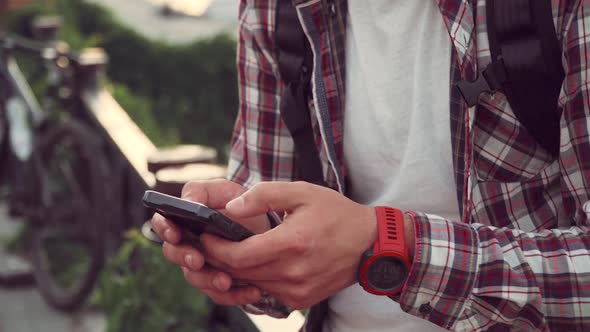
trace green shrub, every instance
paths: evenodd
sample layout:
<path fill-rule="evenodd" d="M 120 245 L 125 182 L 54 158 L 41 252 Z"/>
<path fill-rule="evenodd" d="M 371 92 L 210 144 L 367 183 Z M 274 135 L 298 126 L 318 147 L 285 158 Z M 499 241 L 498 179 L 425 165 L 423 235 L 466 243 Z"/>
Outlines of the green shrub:
<path fill-rule="evenodd" d="M 168 331 L 181 332 L 210 331 L 207 322 L 209 311 L 206 297 L 195 289 L 189 286 L 178 267 L 166 261 L 161 252 L 161 247 L 152 243 L 143 237 L 139 231 L 133 230 L 126 234 L 127 241 L 119 250 L 115 257 L 110 260 L 100 277 L 98 290 L 94 293 L 92 302 L 104 311 L 107 316 L 107 332 L 141 331 L 148 332 L 159 332 Z"/>

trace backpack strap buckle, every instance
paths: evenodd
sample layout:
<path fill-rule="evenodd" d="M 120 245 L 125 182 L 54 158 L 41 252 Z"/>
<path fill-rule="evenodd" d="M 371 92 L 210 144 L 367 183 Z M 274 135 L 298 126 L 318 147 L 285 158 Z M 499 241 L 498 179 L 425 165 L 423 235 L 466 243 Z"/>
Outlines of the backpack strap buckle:
<path fill-rule="evenodd" d="M 506 81 L 506 69 L 501 58 L 490 63 L 477 77 L 474 81 L 461 80 L 456 85 L 463 98 L 470 108 L 474 106 L 478 103 L 479 98 L 482 93 L 488 93 L 492 94 L 501 88 Z"/>

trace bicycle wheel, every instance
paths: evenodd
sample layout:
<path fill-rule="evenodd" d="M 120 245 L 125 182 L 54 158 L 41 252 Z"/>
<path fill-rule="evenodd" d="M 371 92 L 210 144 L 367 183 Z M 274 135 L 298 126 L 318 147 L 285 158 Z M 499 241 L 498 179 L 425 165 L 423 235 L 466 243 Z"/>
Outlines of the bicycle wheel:
<path fill-rule="evenodd" d="M 106 160 L 101 151 L 100 142 L 90 129 L 79 123 L 69 121 L 40 136 L 33 154 L 33 159 L 41 205 L 42 217 L 34 222 L 30 253 L 34 269 L 34 275 L 40 292 L 48 304 L 61 310 L 70 311 L 80 306 L 90 293 L 103 266 L 104 256 L 106 198 Z"/>

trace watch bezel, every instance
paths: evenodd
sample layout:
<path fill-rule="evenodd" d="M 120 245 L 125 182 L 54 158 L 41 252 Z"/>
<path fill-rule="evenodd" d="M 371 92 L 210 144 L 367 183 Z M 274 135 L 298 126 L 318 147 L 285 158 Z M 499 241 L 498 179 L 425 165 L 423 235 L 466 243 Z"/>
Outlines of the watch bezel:
<path fill-rule="evenodd" d="M 397 294 L 401 291 L 409 273 L 410 264 L 409 260 L 400 253 L 392 251 L 386 251 L 375 254 L 371 250 L 367 250 L 363 255 L 359 268 L 359 282 L 364 289 L 371 294 L 389 296 Z M 402 262 L 405 267 L 406 273 L 406 277 L 397 285 L 392 285 L 392 287 L 387 289 L 379 289 L 372 287 L 367 275 L 367 271 L 370 265 L 374 263 L 378 258 L 390 257 Z"/>

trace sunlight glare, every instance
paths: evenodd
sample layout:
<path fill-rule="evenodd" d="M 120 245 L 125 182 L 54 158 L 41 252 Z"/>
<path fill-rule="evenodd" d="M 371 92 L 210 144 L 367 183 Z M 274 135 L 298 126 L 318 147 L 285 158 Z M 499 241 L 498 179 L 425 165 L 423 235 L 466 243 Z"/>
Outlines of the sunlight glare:
<path fill-rule="evenodd" d="M 211 4 L 212 0 L 149 0 L 156 5 L 166 5 L 172 10 L 184 13 L 188 15 L 195 16 L 202 16 L 206 11 Z"/>

